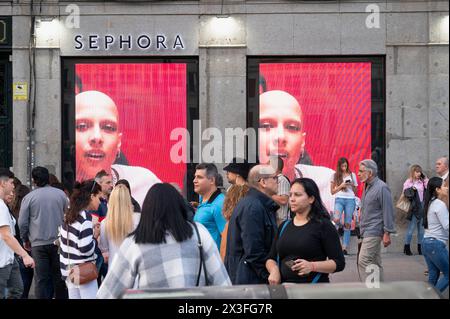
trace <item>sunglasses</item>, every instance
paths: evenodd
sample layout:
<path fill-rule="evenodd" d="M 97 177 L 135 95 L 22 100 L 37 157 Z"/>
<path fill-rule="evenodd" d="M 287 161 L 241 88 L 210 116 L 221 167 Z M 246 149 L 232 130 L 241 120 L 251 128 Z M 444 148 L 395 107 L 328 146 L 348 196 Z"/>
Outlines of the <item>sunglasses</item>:
<path fill-rule="evenodd" d="M 92 194 L 94 190 L 96 184 L 97 184 L 95 180 L 93 180 L 93 184 L 91 190 L 90 189 L 90 194 Z"/>

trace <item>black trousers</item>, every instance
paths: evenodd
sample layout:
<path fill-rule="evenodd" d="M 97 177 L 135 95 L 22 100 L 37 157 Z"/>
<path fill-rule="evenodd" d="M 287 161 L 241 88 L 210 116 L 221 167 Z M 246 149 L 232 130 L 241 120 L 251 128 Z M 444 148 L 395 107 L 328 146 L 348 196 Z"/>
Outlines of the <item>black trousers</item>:
<path fill-rule="evenodd" d="M 68 299 L 68 295 L 67 288 L 63 280 L 61 275 L 58 248 L 55 244 L 49 244 L 51 245 L 38 246 L 32 247 L 32 256 L 35 262 L 34 276 L 35 282 L 35 294 L 37 299 L 52 299 L 53 297 L 52 289 L 49 289 L 49 282 L 53 282 L 53 289 L 56 299 Z"/>

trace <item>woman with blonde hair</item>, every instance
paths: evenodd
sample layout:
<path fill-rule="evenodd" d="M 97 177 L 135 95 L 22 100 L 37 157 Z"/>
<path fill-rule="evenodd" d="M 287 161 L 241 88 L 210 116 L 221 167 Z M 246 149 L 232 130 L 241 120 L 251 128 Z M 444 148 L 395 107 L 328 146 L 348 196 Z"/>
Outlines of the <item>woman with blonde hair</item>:
<path fill-rule="evenodd" d="M 410 246 L 415 228 L 417 228 L 417 244 L 418 254 L 421 255 L 421 244 L 424 234 L 424 229 L 422 224 L 424 212 L 423 210 L 424 196 L 428 181 L 422 170 L 421 166 L 415 164 L 410 167 L 409 178 L 404 182 L 403 191 L 405 194 L 412 194 L 411 203 L 412 201 L 410 212 L 409 210 L 407 218 L 409 222 L 408 228 L 405 237 L 404 250 L 404 254 L 408 255 L 412 255 Z"/>
<path fill-rule="evenodd" d="M 108 203 L 108 213 L 105 219 L 101 222 L 100 229 L 100 237 L 99 246 L 106 262 L 111 263 L 116 253 L 122 242 L 136 227 L 139 222 L 140 213 L 133 213 L 133 207 L 129 190 L 125 185 L 119 184 L 121 185 L 116 185 L 111 193 Z"/>
<path fill-rule="evenodd" d="M 224 260 L 226 253 L 227 238 L 229 221 L 231 217 L 233 211 L 239 201 L 248 193 L 249 187 L 247 184 L 241 185 L 233 184 L 228 190 L 223 204 L 222 213 L 226 221 L 224 229 L 221 235 L 220 253 L 222 260 Z"/>

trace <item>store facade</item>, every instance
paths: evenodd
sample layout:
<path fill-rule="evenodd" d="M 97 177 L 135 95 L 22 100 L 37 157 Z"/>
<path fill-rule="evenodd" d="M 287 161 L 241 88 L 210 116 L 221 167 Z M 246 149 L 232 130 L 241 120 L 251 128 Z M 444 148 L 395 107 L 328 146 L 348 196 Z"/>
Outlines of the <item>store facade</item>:
<path fill-rule="evenodd" d="M 12 83 L 27 83 L 31 90 L 27 99 L 15 99 L 12 103 L 11 166 L 21 180 L 28 180 L 31 166 L 44 165 L 60 178 L 75 177 L 77 171 L 75 137 L 75 96 L 85 90 L 107 91 L 117 105 L 122 130 L 116 144 L 126 156 L 129 165 L 144 166 L 162 179 L 182 184 L 189 177 L 195 162 L 213 160 L 222 168 L 230 153 L 240 155 L 239 151 L 226 145 L 226 129 L 254 128 L 260 150 L 260 132 L 259 95 L 267 91 L 280 90 L 291 94 L 303 108 L 302 129 L 294 125 L 291 129 L 305 132 L 304 146 L 315 165 L 334 168 L 339 156 L 349 157 L 353 170 L 361 158 L 374 157 L 397 199 L 410 164 L 419 164 L 432 176 L 435 158 L 449 154 L 448 93 L 448 1 L 204 1 L 150 1 L 146 3 L 129 1 L 41 1 L 30 10 L 30 3 L 0 3 L 0 16 L 12 17 Z M 182 159 L 169 169 L 164 165 L 177 143 L 188 143 L 187 149 L 175 150 Z M 248 156 L 258 153 L 247 136 L 244 150 Z M 185 129 L 190 139 L 175 134 L 171 140 L 169 135 L 176 128 Z M 145 109 L 146 105 L 154 105 L 165 112 Z M 36 42 L 30 46 L 30 34 L 36 34 Z M 93 161 L 105 154 L 89 154 Z M 120 109 L 125 104 L 132 105 L 127 109 Z M 164 175 L 166 171 L 179 173 Z"/>

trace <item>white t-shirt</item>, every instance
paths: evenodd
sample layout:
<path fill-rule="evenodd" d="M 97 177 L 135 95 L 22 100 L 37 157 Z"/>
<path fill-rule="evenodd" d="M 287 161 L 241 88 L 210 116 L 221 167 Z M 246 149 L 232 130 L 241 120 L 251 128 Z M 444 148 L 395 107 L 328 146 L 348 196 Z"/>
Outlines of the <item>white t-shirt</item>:
<path fill-rule="evenodd" d="M 338 192 L 335 195 L 336 198 L 347 198 L 352 199 L 356 197 L 356 196 L 351 185 L 348 185 L 345 189 Z M 359 186 L 358 185 L 355 173 L 351 173 L 351 175 L 344 176 L 343 179 L 344 182 L 348 180 L 349 181 L 355 186 Z M 330 181 L 334 181 L 334 174 L 332 180 Z M 338 186 L 340 185 L 335 185 Z"/>
<path fill-rule="evenodd" d="M 121 179 L 125 179 L 129 182 L 131 190 L 132 195 L 142 208 L 144 200 L 146 196 L 149 189 L 156 183 L 161 183 L 161 181 L 154 173 L 147 169 L 143 167 L 135 166 L 128 166 L 115 164 L 111 166 L 114 173 L 112 174 L 114 183 Z"/>
<path fill-rule="evenodd" d="M 327 167 L 319 166 L 314 166 L 303 164 L 295 164 L 295 172 L 296 178 L 303 177 L 309 178 L 314 180 L 317 185 L 319 189 L 321 198 L 328 212 L 334 212 L 334 197 L 330 191 L 330 180 L 334 174 L 334 170 Z"/>
<path fill-rule="evenodd" d="M 8 208 L 2 199 L 0 199 L 0 227 L 5 226 L 10 226 L 10 231 L 13 236 L 15 235 L 15 220 L 10 214 Z M 4 240 L 0 238 L 0 269 L 8 265 L 13 263 L 14 259 L 14 251 L 6 244 Z"/>

